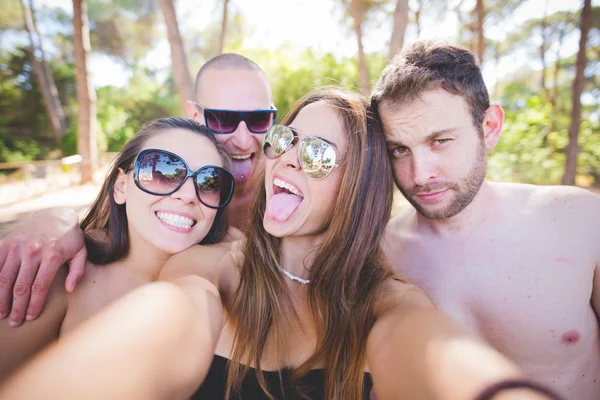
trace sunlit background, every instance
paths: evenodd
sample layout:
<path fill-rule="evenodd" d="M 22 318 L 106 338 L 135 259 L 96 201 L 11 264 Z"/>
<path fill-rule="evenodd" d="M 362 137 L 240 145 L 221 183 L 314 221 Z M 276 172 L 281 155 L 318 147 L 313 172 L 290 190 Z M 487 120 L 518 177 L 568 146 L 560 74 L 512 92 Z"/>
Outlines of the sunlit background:
<path fill-rule="evenodd" d="M 584 8 L 585 0 L 183 0 L 87 0 L 91 46 L 87 70 L 96 99 L 96 115 L 87 126 L 78 120 L 78 112 L 89 105 L 77 104 L 73 7 L 82 0 L 0 0 L 0 197 L 7 199 L 1 205 L 23 200 L 30 191 L 46 193 L 52 185 L 40 183 L 59 173 L 86 170 L 97 148 L 99 169 L 136 131 L 141 124 L 155 118 L 170 115 L 184 115 L 180 99 L 186 96 L 173 77 L 172 47 L 167 39 L 165 7 L 175 8 L 178 27 L 187 61 L 188 89 L 202 63 L 221 52 L 238 52 L 251 58 L 263 67 L 272 81 L 275 105 L 284 114 L 292 102 L 317 85 L 340 84 L 367 94 L 395 49 L 389 50 L 393 30 L 404 34 L 402 45 L 404 49 L 419 38 L 439 38 L 468 47 L 479 57 L 492 100 L 501 103 L 506 112 L 505 128 L 499 145 L 490 156 L 489 179 L 544 184 L 572 183 L 593 189 L 600 186 L 600 67 L 600 9 L 598 1 L 591 1 L 591 7 Z M 45 71 L 45 86 L 54 81 L 54 100 L 45 100 L 37 70 Z M 70 180 L 68 185 L 89 181 L 93 175 L 83 173 Z M 357 26 L 365 55 L 364 63 L 360 64 Z M 57 110 L 62 115 L 61 124 L 51 123 Z M 27 25 L 24 10 L 33 10 Z M 95 127 L 96 142 L 87 140 Z M 580 38 L 584 30 L 588 40 L 582 45 Z M 574 166 L 568 168 L 569 147 Z M 395 11 L 407 20 L 394 20 Z M 580 89 L 574 92 L 574 82 L 581 81 Z M 369 78 L 361 81 L 361 69 Z M 36 184 L 44 189 L 33 190 Z"/>

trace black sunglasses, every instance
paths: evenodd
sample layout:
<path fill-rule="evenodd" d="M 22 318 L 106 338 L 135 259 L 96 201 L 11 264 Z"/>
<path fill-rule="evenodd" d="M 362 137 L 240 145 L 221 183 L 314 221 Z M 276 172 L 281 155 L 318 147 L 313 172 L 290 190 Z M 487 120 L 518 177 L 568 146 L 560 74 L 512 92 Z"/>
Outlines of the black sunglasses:
<path fill-rule="evenodd" d="M 203 110 L 205 123 L 211 132 L 215 134 L 229 134 L 234 132 L 241 121 L 245 122 L 250 132 L 257 134 L 264 134 L 269 128 L 275 124 L 277 115 L 277 110 L 273 105 L 271 109 L 263 110 L 244 111 L 221 109 L 212 109 L 206 108 L 195 102 L 194 103 L 197 107 Z"/>
<path fill-rule="evenodd" d="M 138 155 L 134 164 L 133 176 L 136 186 L 141 190 L 152 195 L 167 196 L 177 191 L 189 177 L 193 178 L 197 196 L 201 203 L 210 208 L 218 209 L 226 206 L 231 199 L 234 189 L 234 177 L 228 170 L 218 166 L 207 165 L 194 172 L 190 170 L 184 160 L 176 154 L 164 150 L 154 149 L 145 149 Z"/>

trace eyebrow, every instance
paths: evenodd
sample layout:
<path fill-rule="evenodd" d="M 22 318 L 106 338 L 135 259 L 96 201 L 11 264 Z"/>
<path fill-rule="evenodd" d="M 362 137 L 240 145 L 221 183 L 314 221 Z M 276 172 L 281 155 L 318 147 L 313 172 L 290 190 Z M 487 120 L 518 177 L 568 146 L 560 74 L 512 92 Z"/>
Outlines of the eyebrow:
<path fill-rule="evenodd" d="M 455 128 L 450 128 L 446 129 L 435 131 L 431 133 L 425 137 L 424 141 L 429 142 L 438 138 L 438 137 L 456 132 L 458 130 Z M 401 142 L 396 141 L 392 140 L 386 140 L 386 145 L 389 146 L 403 147 L 406 145 Z"/>
<path fill-rule="evenodd" d="M 304 136 L 314 137 L 322 140 L 334 147 L 338 152 L 339 150 L 336 144 L 325 138 L 319 136 L 302 134 Z M 297 129 L 292 127 L 293 126 L 288 126 L 295 134 L 300 135 L 300 133 Z"/>
<path fill-rule="evenodd" d="M 450 128 L 446 129 L 435 131 L 428 135 L 425 139 L 427 141 L 431 141 L 441 136 L 448 134 L 454 133 L 456 130 L 456 128 Z"/>

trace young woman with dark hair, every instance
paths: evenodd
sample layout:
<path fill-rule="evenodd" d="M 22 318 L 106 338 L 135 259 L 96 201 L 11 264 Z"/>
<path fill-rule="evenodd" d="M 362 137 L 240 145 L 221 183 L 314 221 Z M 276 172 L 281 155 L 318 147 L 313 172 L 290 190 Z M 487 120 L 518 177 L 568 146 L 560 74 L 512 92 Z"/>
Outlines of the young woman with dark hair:
<path fill-rule="evenodd" d="M 141 129 L 137 135 L 128 142 L 117 156 L 97 197 L 81 224 L 85 236 L 88 258 L 85 275 L 81 289 L 70 295 L 63 290 L 59 280 L 55 281 L 45 311 L 38 320 L 32 321 L 17 329 L 0 323 L 0 340 L 2 347 L 0 362 L 0 379 L 24 360 L 55 339 L 70 331 L 99 310 L 118 298 L 141 285 L 157 279 L 161 268 L 170 256 L 194 245 L 219 242 L 227 232 L 225 208 L 233 192 L 233 178 L 229 171 L 229 154 L 205 127 L 192 120 L 180 118 L 164 118 L 152 122 Z"/>
<path fill-rule="evenodd" d="M 264 182 L 256 194 L 248 237 L 241 243 L 196 246 L 172 257 L 161 270 L 160 279 L 167 281 L 146 285 L 110 307 L 57 346 L 51 348 L 7 382 L 0 396 L 79 398 L 92 393 L 102 398 L 151 399 L 306 399 L 355 400 L 368 399 L 373 384 L 380 400 L 419 399 L 466 400 L 483 393 L 483 399 L 549 399 L 516 385 L 490 386 L 519 375 L 518 368 L 484 343 L 477 340 L 434 309 L 424 292 L 391 273 L 379 244 L 389 217 L 392 199 L 392 176 L 384 137 L 377 120 L 370 118 L 365 100 L 355 94 L 337 89 L 322 89 L 308 94 L 295 105 L 286 120 L 268 131 L 262 144 L 266 161 Z"/>

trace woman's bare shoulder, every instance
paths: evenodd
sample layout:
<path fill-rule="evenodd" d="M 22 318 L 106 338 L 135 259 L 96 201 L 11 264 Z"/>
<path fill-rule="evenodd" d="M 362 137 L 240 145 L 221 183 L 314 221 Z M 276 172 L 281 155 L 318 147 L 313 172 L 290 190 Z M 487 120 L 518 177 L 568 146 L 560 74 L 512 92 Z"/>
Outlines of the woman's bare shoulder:
<path fill-rule="evenodd" d="M 159 277 L 160 280 L 171 280 L 188 275 L 196 275 L 201 276 L 210 280 L 216 283 L 219 273 L 219 269 L 224 259 L 230 257 L 230 253 L 237 242 L 230 242 L 211 245 L 199 245 L 193 246 L 185 250 L 170 257 L 163 267 Z"/>
<path fill-rule="evenodd" d="M 379 317 L 392 313 L 396 313 L 417 308 L 426 309 L 434 308 L 432 301 L 422 289 L 411 283 L 407 283 L 397 278 L 388 278 L 381 286 L 375 308 L 375 315 Z"/>

